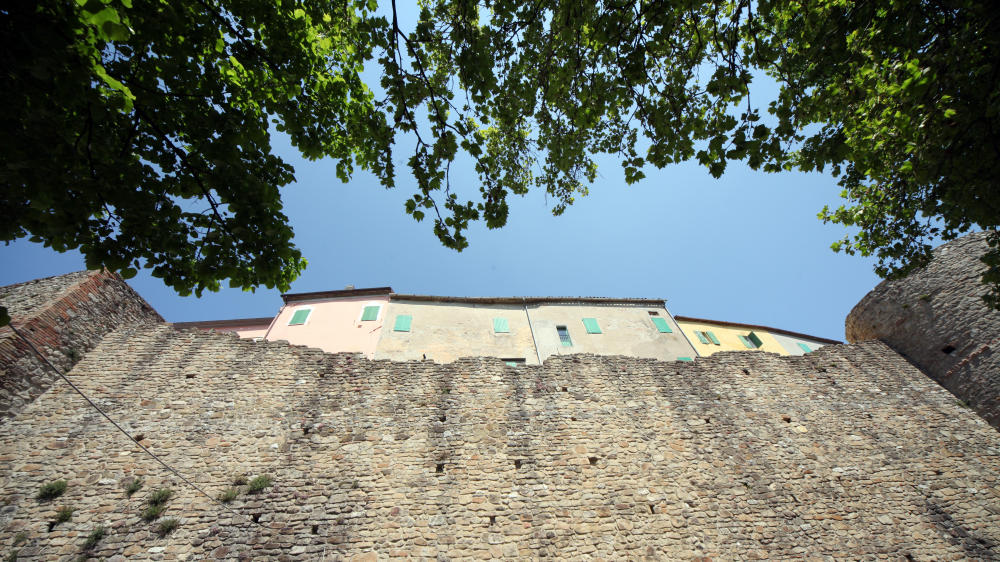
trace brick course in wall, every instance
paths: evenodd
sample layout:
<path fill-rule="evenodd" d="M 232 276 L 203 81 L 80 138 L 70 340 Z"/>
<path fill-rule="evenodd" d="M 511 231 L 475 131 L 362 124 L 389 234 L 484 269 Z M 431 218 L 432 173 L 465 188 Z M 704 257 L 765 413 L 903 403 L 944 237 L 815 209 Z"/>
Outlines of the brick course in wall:
<path fill-rule="evenodd" d="M 0 429 L 0 555 L 6 556 L 18 538 L 20 561 L 124 560 L 217 560 L 332 561 L 611 560 L 996 560 L 1000 541 L 1000 454 L 996 431 L 881 342 L 829 346 L 800 358 L 767 353 L 721 353 L 689 363 L 584 355 L 550 358 L 541 366 L 509 367 L 496 358 L 461 359 L 453 363 L 368 361 L 358 354 L 328 354 L 279 342 L 253 343 L 228 334 L 177 332 L 166 325 L 117 330 L 74 368 L 71 378 L 142 443 L 215 496 L 239 477 L 272 476 L 274 485 L 256 495 L 241 494 L 230 506 L 258 523 L 244 521 L 187 487 L 109 425 L 61 381 Z M 174 490 L 164 517 L 178 518 L 179 528 L 163 536 L 139 516 L 149 493 L 165 486 Z M 54 501 L 35 499 L 40 485 L 60 479 L 68 481 L 67 493 Z M 82 549 L 87 536 L 97 525 L 107 525 L 108 535 L 89 553 Z M 51 523 L 61 505 L 76 509 L 68 523 Z M 129 500 L 122 489 L 139 476 L 144 488 Z"/>
<path fill-rule="evenodd" d="M 1000 331 L 1000 311 L 989 310 L 981 299 L 988 289 L 980 281 L 986 266 L 979 259 L 988 248 L 985 232 L 970 234 L 934 249 L 934 258 L 926 268 L 914 272 L 905 279 L 882 282 L 859 302 L 846 319 L 846 337 L 851 342 L 878 339 L 883 341 L 970 406 L 993 426 L 1000 428 Z"/>
<path fill-rule="evenodd" d="M 83 271 L 9 286 L 0 287 L 0 304 L 6 306 L 16 328 L 29 337 L 46 357 L 65 372 L 99 343 L 105 334 L 121 327 L 164 322 L 163 318 L 116 273 L 96 271 Z M 12 417 L 51 385 L 56 376 L 8 326 L 0 329 L 0 420 Z"/>

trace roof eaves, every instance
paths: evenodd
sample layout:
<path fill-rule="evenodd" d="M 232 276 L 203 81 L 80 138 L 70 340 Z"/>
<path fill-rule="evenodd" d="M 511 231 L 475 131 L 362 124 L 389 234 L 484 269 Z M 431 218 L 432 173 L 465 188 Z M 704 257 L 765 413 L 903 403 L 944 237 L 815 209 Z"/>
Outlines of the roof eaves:
<path fill-rule="evenodd" d="M 472 303 L 481 304 L 512 304 L 556 302 L 584 302 L 606 304 L 639 304 L 665 306 L 665 299 L 640 299 L 618 298 L 586 297 L 465 297 L 422 295 L 390 293 L 390 299 L 399 300 L 438 302 Z"/>
<path fill-rule="evenodd" d="M 175 330 L 179 330 L 193 328 L 201 328 L 206 329 L 220 327 L 232 327 L 267 326 L 273 321 L 273 317 L 266 317 L 264 318 L 234 319 L 230 320 L 217 320 L 197 322 L 176 322 L 172 323 Z"/>
<path fill-rule="evenodd" d="M 285 303 L 298 301 L 354 297 L 384 295 L 388 295 L 392 293 L 392 287 L 380 287 L 376 288 L 326 291 L 304 293 L 288 293 L 280 295 Z"/>

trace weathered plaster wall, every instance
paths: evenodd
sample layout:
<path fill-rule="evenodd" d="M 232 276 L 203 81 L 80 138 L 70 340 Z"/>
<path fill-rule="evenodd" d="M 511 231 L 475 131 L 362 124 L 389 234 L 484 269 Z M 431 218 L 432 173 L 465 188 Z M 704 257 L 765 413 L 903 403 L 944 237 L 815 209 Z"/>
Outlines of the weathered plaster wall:
<path fill-rule="evenodd" d="M 763 343 L 761 350 L 776 353 L 780 355 L 789 355 L 786 349 L 767 331 L 742 327 L 738 328 L 729 326 L 679 320 L 678 322 L 681 328 L 695 347 L 701 356 L 708 356 L 717 352 L 728 351 L 757 351 L 748 348 L 738 339 L 737 335 L 747 336 L 751 331 L 759 336 Z M 718 346 L 711 341 L 707 344 L 701 343 L 694 331 L 711 331 L 720 342 Z"/>
<path fill-rule="evenodd" d="M 163 322 L 163 318 L 117 274 L 98 271 L 83 271 L 0 288 L 0 302 L 8 308 L 14 326 L 27 336 L 52 363 L 67 371 L 100 341 L 105 334 L 121 327 Z M 48 387 L 56 377 L 8 326 L 0 329 L 0 421 L 13 416 Z"/>
<path fill-rule="evenodd" d="M 768 332 L 768 334 L 784 348 L 789 355 L 794 355 L 798 356 L 807 353 L 796 344 L 802 343 L 808 346 L 812 352 L 828 344 L 825 343 L 798 337 L 794 337 L 775 332 Z"/>
<path fill-rule="evenodd" d="M 988 290 L 980 281 L 986 267 L 979 259 L 988 247 L 985 233 L 974 233 L 942 245 L 934 250 L 934 258 L 926 268 L 914 272 L 903 280 L 882 282 L 859 302 L 846 319 L 846 336 L 849 341 L 882 340 L 961 399 L 968 402 L 976 412 L 996 427 L 1000 428 L 1000 344 L 1000 312 L 987 309 L 981 298 Z"/>
<path fill-rule="evenodd" d="M 267 337 L 269 341 L 285 340 L 294 345 L 303 345 L 317 348 L 329 353 L 348 352 L 360 352 L 370 359 L 374 357 L 376 347 L 386 316 L 386 306 L 389 300 L 387 294 L 380 296 L 366 296 L 289 302 L 283 307 Z M 288 325 L 296 311 L 305 308 L 313 309 L 305 325 Z M 380 307 L 378 319 L 374 321 L 361 321 L 363 310 L 367 305 L 376 305 Z"/>
<path fill-rule="evenodd" d="M 386 325 L 381 333 L 374 359 L 411 360 L 421 360 L 424 356 L 439 363 L 450 363 L 462 357 L 476 356 L 525 359 L 527 364 L 538 364 L 527 317 L 522 306 L 498 304 L 483 304 L 449 303 L 393 299 L 388 306 Z M 410 331 L 397 333 L 394 328 L 397 315 L 408 315 L 412 317 Z M 493 321 L 495 317 L 507 318 L 509 333 L 495 333 Z"/>
<path fill-rule="evenodd" d="M 542 366 L 507 367 L 495 359 L 462 360 L 452 363 L 367 361 L 360 355 L 331 355 L 275 342 L 256 343 L 221 334 L 179 333 L 165 326 L 116 331 L 76 367 L 72 378 L 149 448 L 215 495 L 239 476 L 271 475 L 275 485 L 258 496 L 241 495 L 231 506 L 261 524 L 246 523 L 188 489 L 113 429 L 60 383 L 0 430 L 1 555 L 22 532 L 19 561 L 75 561 L 90 530 L 102 523 L 110 532 L 89 555 L 113 562 L 128 560 L 244 560 L 381 562 L 415 560 L 450 562 L 493 559 L 616 560 L 995 560 L 1000 542 L 1000 455 L 995 431 L 880 342 L 829 346 L 801 358 L 767 353 L 724 353 L 687 363 L 586 355 L 552 358 Z M 179 518 L 179 529 L 162 537 L 138 513 L 150 491 L 168 486 L 175 490 L 165 517 Z M 70 484 L 63 498 L 42 502 L 34 497 L 40 485 L 62 478 Z M 59 506 L 76 509 L 71 522 L 49 526 Z M 139 475 L 146 486 L 129 501 L 121 488 Z"/>
<path fill-rule="evenodd" d="M 543 361 L 550 357 L 581 353 L 590 353 L 600 355 L 622 355 L 671 361 L 681 357 L 695 357 L 694 351 L 664 307 L 636 304 L 568 304 L 552 303 L 529 308 L 539 350 Z M 660 333 L 652 322 L 649 311 L 655 311 L 667 321 L 673 333 Z M 602 331 L 602 334 L 587 334 L 582 318 L 596 318 Z M 557 326 L 566 325 L 573 343 L 571 347 L 562 347 L 557 331 Z"/>

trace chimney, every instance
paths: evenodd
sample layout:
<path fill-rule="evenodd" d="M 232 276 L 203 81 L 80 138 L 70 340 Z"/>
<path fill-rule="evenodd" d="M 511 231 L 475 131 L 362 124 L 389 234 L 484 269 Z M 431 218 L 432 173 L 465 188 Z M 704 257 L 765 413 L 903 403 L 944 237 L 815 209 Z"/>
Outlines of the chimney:
<path fill-rule="evenodd" d="M 355 288 L 355 286 L 353 285 L 346 285 L 345 290 L 354 290 Z"/>

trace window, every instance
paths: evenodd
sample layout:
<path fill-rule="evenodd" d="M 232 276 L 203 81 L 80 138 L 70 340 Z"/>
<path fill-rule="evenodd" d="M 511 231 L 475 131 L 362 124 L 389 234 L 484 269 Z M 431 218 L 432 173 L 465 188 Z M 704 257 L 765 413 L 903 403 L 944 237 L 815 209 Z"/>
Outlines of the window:
<path fill-rule="evenodd" d="M 703 344 L 708 344 L 709 340 L 707 339 L 706 334 L 702 331 L 696 331 L 694 332 L 699 341 Z"/>
<path fill-rule="evenodd" d="M 721 345 L 719 340 L 718 339 L 712 332 L 708 331 L 707 333 L 706 331 L 706 336 L 711 340 L 713 344 L 717 345 Z"/>
<path fill-rule="evenodd" d="M 569 335 L 568 330 L 566 326 L 557 326 L 557 330 L 562 346 L 571 346 L 573 345 Z"/>
<path fill-rule="evenodd" d="M 507 318 L 493 318 L 494 333 L 509 333 L 509 324 Z"/>
<path fill-rule="evenodd" d="M 380 306 L 376 305 L 370 305 L 364 307 L 363 313 L 360 321 L 374 321 L 378 319 L 379 314 Z"/>
<path fill-rule="evenodd" d="M 648 314 L 651 316 L 659 316 L 659 313 L 656 311 L 648 311 Z"/>
<path fill-rule="evenodd" d="M 664 318 L 653 317 L 652 320 L 655 326 L 660 333 L 672 333 L 672 330 Z"/>
<path fill-rule="evenodd" d="M 809 353 L 812 351 L 809 346 L 803 343 L 797 343 L 798 347 L 800 347 L 804 353 Z"/>
<path fill-rule="evenodd" d="M 693 359 L 689 357 L 678 357 L 677 360 L 685 362 L 689 362 L 693 361 Z"/>
<path fill-rule="evenodd" d="M 736 335 L 745 346 L 747 348 L 751 349 L 755 349 L 757 346 L 746 336 L 740 335 Z"/>
<path fill-rule="evenodd" d="M 411 324 L 412 316 L 408 315 L 397 315 L 395 320 L 394 331 L 401 332 L 409 332 Z"/>
<path fill-rule="evenodd" d="M 526 364 L 526 360 L 523 358 L 502 358 L 501 361 L 505 362 L 507 366 L 516 367 L 521 366 Z"/>
<path fill-rule="evenodd" d="M 757 348 L 762 348 L 763 344 L 762 340 L 752 331 L 747 337 L 754 345 Z"/>
<path fill-rule="evenodd" d="M 602 334 L 601 330 L 596 320 L 592 318 L 582 318 L 585 327 L 588 334 Z"/>
<path fill-rule="evenodd" d="M 313 309 L 311 308 L 305 308 L 303 309 L 296 310 L 291 319 L 287 325 L 301 325 L 305 324 L 311 313 Z"/>

